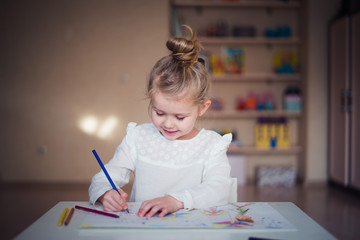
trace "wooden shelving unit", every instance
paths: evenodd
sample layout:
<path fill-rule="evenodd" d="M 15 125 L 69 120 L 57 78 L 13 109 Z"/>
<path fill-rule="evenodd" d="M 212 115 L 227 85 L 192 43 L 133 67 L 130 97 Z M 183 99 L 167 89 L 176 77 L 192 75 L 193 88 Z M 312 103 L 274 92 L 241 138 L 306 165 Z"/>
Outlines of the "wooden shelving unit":
<path fill-rule="evenodd" d="M 244 92 L 243 87 L 250 89 L 252 88 L 259 89 L 284 89 L 284 86 L 291 84 L 301 85 L 303 75 L 301 73 L 291 74 L 275 74 L 269 66 L 271 63 L 269 56 L 279 49 L 295 49 L 299 50 L 303 47 L 299 33 L 298 28 L 290 38 L 273 38 L 263 37 L 259 31 L 256 37 L 206 37 L 203 31 L 199 36 L 199 41 L 204 45 L 205 49 L 215 50 L 216 55 L 220 52 L 219 49 L 224 46 L 238 46 L 251 49 L 249 54 L 256 54 L 256 56 L 261 56 L 259 60 L 261 68 L 257 66 L 246 69 L 244 73 L 240 75 L 233 74 L 211 75 L 212 80 L 216 86 L 215 92 L 218 90 L 230 100 L 229 95 L 233 96 L 234 101 L 238 93 L 236 88 Z M 299 13 L 301 8 L 300 1 L 295 0 L 285 1 L 252 0 L 233 2 L 229 2 L 217 0 L 171 0 L 172 14 L 176 10 L 178 15 L 182 14 L 190 18 L 184 23 L 194 27 L 196 31 L 205 29 L 207 23 L 214 23 L 215 19 L 224 17 L 233 22 L 229 22 L 229 26 L 236 25 L 248 25 L 253 22 L 257 27 L 263 27 L 268 23 L 265 19 L 274 17 L 279 20 L 278 15 L 287 14 L 291 11 L 290 16 L 293 26 L 297 28 L 299 25 L 299 20 L 294 20 L 293 15 Z M 255 123 L 259 117 L 285 117 L 292 122 L 292 127 L 296 126 L 295 135 L 300 132 L 300 124 L 303 114 L 300 112 L 292 112 L 281 110 L 281 104 L 277 103 L 278 108 L 271 111 L 266 111 L 246 110 L 240 111 L 233 109 L 226 108 L 220 111 L 212 110 L 207 112 L 203 117 L 205 121 L 215 122 L 231 128 L 231 124 L 243 125 L 244 120 Z M 230 147 L 228 153 L 231 154 L 238 154 L 250 156 L 283 156 L 294 155 L 299 156 L 302 152 L 300 137 L 296 136 L 297 140 L 288 149 L 261 149 L 250 146 L 255 143 L 245 143 L 244 147 Z M 238 12 L 241 15 L 248 14 L 241 20 L 237 20 Z M 253 64 L 258 64 L 257 59 L 249 61 Z M 258 19 L 258 13 L 263 14 L 265 17 Z M 240 138 L 249 139 L 240 132 Z M 247 129 L 245 134 L 255 134 Z M 231 16 L 227 16 L 226 11 L 231 12 Z M 282 21 L 287 24 L 288 18 Z M 259 20 L 264 22 L 259 24 Z M 275 94 L 280 95 L 279 91 Z M 272 14 L 276 11 L 277 14 Z M 227 87 L 229 91 L 225 90 Z"/>

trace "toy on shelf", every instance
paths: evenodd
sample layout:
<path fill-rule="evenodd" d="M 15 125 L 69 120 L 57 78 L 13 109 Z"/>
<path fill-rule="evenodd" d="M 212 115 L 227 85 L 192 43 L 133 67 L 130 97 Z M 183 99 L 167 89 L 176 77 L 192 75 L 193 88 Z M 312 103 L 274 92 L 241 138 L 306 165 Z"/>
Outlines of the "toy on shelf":
<path fill-rule="evenodd" d="M 298 70 L 298 66 L 299 62 L 298 60 L 298 56 L 296 53 L 289 51 L 281 51 L 274 55 L 274 69 L 276 73 L 281 74 L 293 74 L 297 72 Z"/>
<path fill-rule="evenodd" d="M 244 56 L 244 51 L 242 48 L 230 47 L 222 47 L 224 63 L 226 72 L 226 73 L 231 74 L 242 74 L 244 71 L 244 61 L 245 63 Z"/>
<path fill-rule="evenodd" d="M 249 92 L 247 98 L 245 98 L 241 96 L 237 97 L 236 102 L 236 109 L 239 110 L 257 110 L 261 111 L 263 110 L 267 110 L 269 111 L 274 110 L 275 106 L 273 95 L 271 92 L 268 92 L 263 95 L 258 95 L 253 92 Z"/>
<path fill-rule="evenodd" d="M 224 108 L 224 103 L 222 99 L 218 98 L 212 98 L 211 101 L 211 105 L 210 109 L 213 110 L 217 110 L 217 111 L 225 109 Z"/>
<path fill-rule="evenodd" d="M 243 97 L 239 96 L 236 100 L 236 109 L 239 110 L 246 110 L 246 99 Z"/>
<path fill-rule="evenodd" d="M 290 144 L 290 131 L 287 119 L 283 117 L 278 118 L 259 118 L 256 124 L 255 129 L 255 146 L 258 148 L 289 148 Z"/>
<path fill-rule="evenodd" d="M 286 25 L 279 25 L 275 28 L 266 28 L 264 34 L 266 38 L 290 38 L 292 34 L 292 31 L 290 26 Z"/>
<path fill-rule="evenodd" d="M 267 110 L 274 110 L 275 106 L 273 94 L 270 92 L 269 92 L 265 94 L 264 99 L 265 97 L 264 104 L 264 109 Z"/>
<path fill-rule="evenodd" d="M 278 119 L 276 127 L 277 129 L 276 133 L 277 145 L 278 148 L 289 148 L 290 146 L 290 130 L 287 119 L 283 117 Z"/>
<path fill-rule="evenodd" d="M 261 111 L 265 109 L 265 96 L 261 96 L 261 95 L 257 97 L 257 99 L 256 110 L 257 110 Z"/>
<path fill-rule="evenodd" d="M 216 24 L 216 33 L 217 37 L 225 37 L 229 36 L 228 24 L 223 20 L 219 20 Z"/>
<path fill-rule="evenodd" d="M 217 55 L 213 54 L 211 54 L 209 58 L 210 62 L 210 67 L 212 74 L 217 75 L 221 75 L 225 73 L 225 67 L 223 62 Z"/>
<path fill-rule="evenodd" d="M 219 20 L 214 24 L 209 24 L 206 29 L 206 36 L 209 37 L 228 37 L 229 35 L 229 28 L 227 22 L 223 20 Z"/>
<path fill-rule="evenodd" d="M 216 75 L 231 74 L 242 74 L 244 71 L 244 52 L 241 48 L 225 47 L 222 50 L 222 55 L 220 58 L 218 55 L 214 54 L 208 54 L 209 62 L 209 66 L 212 73 L 212 74 Z"/>
<path fill-rule="evenodd" d="M 290 86 L 285 89 L 283 97 L 284 103 L 284 110 L 289 111 L 301 111 L 302 109 L 302 102 L 301 91 L 298 87 L 294 86 Z"/>
<path fill-rule="evenodd" d="M 206 36 L 209 37 L 216 37 L 216 26 L 215 24 L 211 24 L 207 26 L 206 31 Z"/>
<path fill-rule="evenodd" d="M 255 110 L 257 105 L 257 97 L 255 93 L 251 92 L 248 95 L 246 102 L 246 109 L 249 110 Z"/>

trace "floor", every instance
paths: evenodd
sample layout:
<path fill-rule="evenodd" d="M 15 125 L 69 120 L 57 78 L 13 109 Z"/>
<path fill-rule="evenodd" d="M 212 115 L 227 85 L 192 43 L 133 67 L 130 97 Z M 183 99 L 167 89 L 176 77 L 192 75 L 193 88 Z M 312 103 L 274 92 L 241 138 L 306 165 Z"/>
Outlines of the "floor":
<path fill-rule="evenodd" d="M 247 185 L 238 187 L 238 201 L 256 201 L 260 202 L 285 201 L 293 202 L 318 223 L 337 238 L 352 240 L 359 239 L 360 233 L 360 226 L 359 222 L 360 210 L 360 196 L 358 192 L 350 192 L 336 186 L 330 185 L 325 185 L 313 187 L 306 187 L 298 186 L 291 188 L 258 187 L 253 185 Z M 13 238 L 42 215 L 59 201 L 88 201 L 87 184 L 60 184 L 0 183 L 0 239 L 4 240 Z"/>

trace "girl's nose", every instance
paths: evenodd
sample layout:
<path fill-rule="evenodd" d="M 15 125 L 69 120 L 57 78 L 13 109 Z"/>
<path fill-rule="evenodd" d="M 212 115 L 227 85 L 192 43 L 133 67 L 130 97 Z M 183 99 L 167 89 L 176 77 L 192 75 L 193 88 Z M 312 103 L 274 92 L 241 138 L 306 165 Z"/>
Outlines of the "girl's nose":
<path fill-rule="evenodd" d="M 171 118 L 172 117 L 167 117 L 164 124 L 166 128 L 170 129 L 174 127 L 174 124 Z"/>

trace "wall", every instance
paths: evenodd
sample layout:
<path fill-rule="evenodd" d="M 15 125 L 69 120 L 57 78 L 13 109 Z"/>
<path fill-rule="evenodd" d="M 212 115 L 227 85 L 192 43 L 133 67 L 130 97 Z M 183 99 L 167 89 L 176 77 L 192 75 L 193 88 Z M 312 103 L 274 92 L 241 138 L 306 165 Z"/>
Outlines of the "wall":
<path fill-rule="evenodd" d="M 327 178 L 327 165 L 328 161 L 327 157 L 328 131 L 328 41 L 328 23 L 337 13 L 340 8 L 340 0 L 321 0 L 313 1 L 307 0 L 307 13 L 308 17 L 307 28 L 307 56 L 306 60 L 307 68 L 307 82 L 306 97 L 307 101 L 305 107 L 307 108 L 305 149 L 306 147 L 305 157 L 306 161 L 304 170 L 306 183 L 324 182 Z"/>
<path fill-rule="evenodd" d="M 146 77 L 155 61 L 166 54 L 165 42 L 168 35 L 168 1 L 164 0 L 151 1 L 143 0 L 132 1 L 100 0 L 73 1 L 69 0 L 37 0 L 29 1 L 19 0 L 9 1 L 1 0 L 0 15 L 0 53 L 0 181 L 78 181 L 87 182 L 99 168 L 90 151 L 95 147 L 105 163 L 111 158 L 115 148 L 124 136 L 127 122 L 134 121 L 140 123 L 148 121 L 147 104 L 143 94 Z M 327 1 L 323 0 L 311 1 L 307 0 L 308 17 L 307 26 L 308 45 L 307 62 L 307 101 L 305 169 L 305 182 L 324 181 L 327 176 L 327 23 L 336 13 L 340 0 Z M 106 136 L 106 131 L 98 133 L 105 122 L 111 134 Z M 80 126 L 80 121 L 88 119 L 86 133 Z"/>
<path fill-rule="evenodd" d="M 1 48 L 0 133 L 0 180 L 7 181 L 82 181 L 89 182 L 94 173 L 99 172 L 99 167 L 91 152 L 95 147 L 105 163 L 110 159 L 125 133 L 126 126 L 129 121 L 148 122 L 147 104 L 144 93 L 146 79 L 155 61 L 168 53 L 165 45 L 168 35 L 168 0 L 148 1 L 89 0 L 83 1 L 61 0 L 1 1 L 0 9 Z"/>

